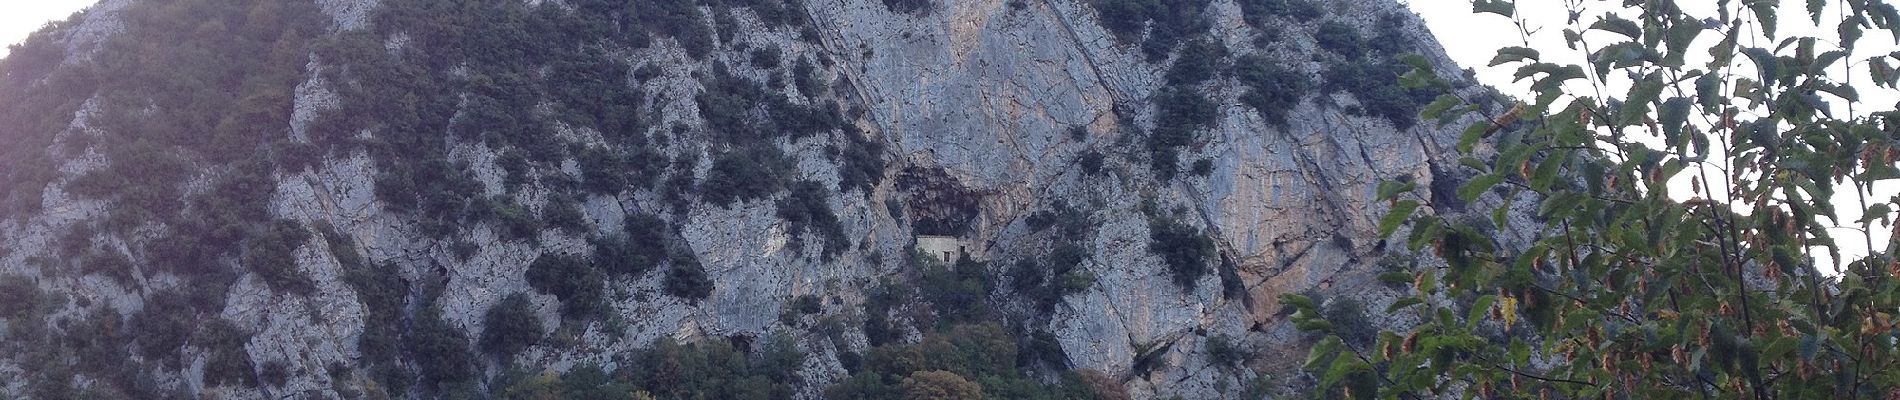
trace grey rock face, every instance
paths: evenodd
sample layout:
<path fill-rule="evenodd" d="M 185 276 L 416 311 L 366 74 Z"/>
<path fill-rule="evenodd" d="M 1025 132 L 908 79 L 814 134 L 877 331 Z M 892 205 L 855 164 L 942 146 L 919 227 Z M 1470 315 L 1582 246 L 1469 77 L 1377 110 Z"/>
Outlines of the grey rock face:
<path fill-rule="evenodd" d="M 658 338 L 760 337 L 787 328 L 778 315 L 788 300 L 801 294 L 826 297 L 825 315 L 854 315 L 878 279 L 902 274 L 910 255 L 916 217 L 887 204 L 915 198 L 892 181 L 907 168 L 937 169 L 979 198 L 964 242 L 999 275 L 1008 261 L 1046 256 L 1051 239 L 1027 226 L 1027 216 L 1061 202 L 1083 209 L 1092 225 L 1078 243 L 1089 251 L 1081 267 L 1095 277 L 1095 283 L 1042 316 L 1025 307 L 1005 307 L 1030 329 L 1053 332 L 1073 365 L 1119 377 L 1136 397 L 1214 398 L 1235 393 L 1245 380 L 1266 377 L 1283 388 L 1301 385 L 1295 365 L 1307 345 L 1280 313 L 1276 295 L 1307 292 L 1362 298 L 1371 311 L 1392 301 L 1371 277 L 1381 251 L 1372 228 L 1385 206 L 1372 198 L 1379 181 L 1408 175 L 1428 184 L 1456 134 L 1425 124 L 1401 131 L 1383 120 L 1342 111 L 1358 101 L 1345 94 L 1317 94 L 1297 104 L 1286 126 L 1275 126 L 1235 99 L 1242 91 L 1227 77 L 1205 86 L 1218 105 L 1218 123 L 1184 151 L 1183 160 L 1211 160 L 1211 174 L 1162 180 L 1149 170 L 1139 142 L 1156 117 L 1149 102 L 1160 88 L 1163 68 L 1101 28 L 1087 1 L 1026 0 L 1020 9 L 1003 0 L 940 1 L 926 14 L 895 14 L 877 0 L 810 0 L 803 4 L 822 35 L 816 44 L 768 28 L 745 12 L 738 13 L 739 41 L 784 48 L 788 58 L 823 55 L 838 62 L 819 71 L 837 97 L 866 111 L 856 123 L 871 140 L 886 144 L 886 180 L 866 193 L 835 193 L 827 199 L 851 244 L 840 256 L 821 257 L 814 234 L 792 231 L 767 198 L 724 207 L 701 203 L 671 217 L 681 246 L 698 258 L 714 285 L 710 297 L 693 303 L 661 294 L 662 272 L 610 281 L 610 309 L 626 325 L 612 334 L 603 326 L 576 327 L 573 347 L 540 346 L 519 355 L 518 361 L 565 368 L 646 345 Z M 535 293 L 524 276 L 531 262 L 546 254 L 588 254 L 587 237 L 555 229 L 542 230 L 535 241 L 507 240 L 493 224 L 473 227 L 460 240 L 475 247 L 459 256 L 453 243 L 424 235 L 413 218 L 377 202 L 375 179 L 378 165 L 363 154 L 327 158 L 309 170 L 276 173 L 270 214 L 311 227 L 327 225 L 353 241 L 364 260 L 396 268 L 405 282 L 442 284 L 442 317 L 474 338 L 482 334 L 482 312 L 508 294 L 527 292 L 549 330 L 562 329 L 555 297 Z M 256 333 L 244 347 L 254 364 L 285 363 L 291 373 L 287 385 L 255 392 L 203 389 L 237 397 L 335 396 L 358 381 L 333 381 L 325 367 L 358 359 L 367 310 L 343 279 L 343 266 L 327 241 L 316 235 L 295 250 L 296 269 L 311 278 L 317 290 L 307 297 L 275 292 L 250 273 L 232 287 L 220 317 Z M 95 299 L 126 315 L 142 307 L 140 289 L 121 287 L 103 278 L 43 275 L 27 259 L 54 254 L 52 239 L 76 222 L 99 216 L 110 204 L 69 196 L 58 181 L 46 191 L 42 214 L 0 224 L 0 273 L 35 275 L 45 290 Z M 687 56 L 677 42 L 661 40 L 624 58 L 660 69 L 658 78 L 629 84 L 648 91 L 659 127 L 702 122 L 692 98 L 712 66 Z M 1208 273 L 1188 289 L 1175 283 L 1161 257 L 1148 250 L 1151 217 L 1175 219 L 1211 235 L 1230 274 Z M 546 186 L 508 194 L 497 159 L 502 149 L 457 142 L 447 156 L 468 166 L 489 196 L 506 196 L 536 211 L 550 203 Z M 635 191 L 581 198 L 580 210 L 590 228 L 612 234 L 631 213 L 657 213 L 669 207 L 655 191 Z M 1402 13 L 1414 41 L 1450 76 L 1455 69 L 1410 13 L 1391 0 L 1342 1 L 1330 17 L 1368 28 L 1383 13 Z M 839 140 L 822 136 L 774 143 L 792 157 L 799 177 L 837 188 L 842 168 L 826 151 Z M 290 135 L 299 142 L 315 114 L 338 107 L 333 84 L 314 74 L 296 88 Z M 1316 77 L 1321 73 L 1307 24 L 1286 26 L 1288 39 L 1264 55 Z M 808 353 L 806 398 L 844 374 L 834 347 L 823 340 L 801 340 Z M 1230 0 L 1212 6 L 1214 39 L 1233 49 L 1254 49 L 1254 34 Z M 70 30 L 69 46 L 82 50 L 115 31 L 114 11 L 128 2 L 108 1 Z M 1214 366 L 1202 350 L 1206 339 L 1228 337 L 1261 354 L 1260 360 L 1237 370 Z M 377 0 L 316 0 L 341 31 L 364 29 Z M 101 155 L 65 158 L 62 173 L 69 178 L 105 163 Z M 664 157 L 704 153 L 703 144 L 679 139 L 664 146 Z M 562 129 L 559 136 L 584 145 L 599 145 L 601 134 L 584 129 Z M 1091 175 L 1078 166 L 1082 153 L 1108 154 L 1103 172 Z M 745 63 L 739 51 L 721 51 L 710 57 L 735 65 Z M 93 130 L 82 110 L 68 131 Z M 1138 358 L 1160 360 L 1157 370 L 1136 371 Z M 990 300 L 1010 305 L 1017 294 L 1005 288 Z M 864 347 L 863 333 L 853 331 L 849 347 Z M 711 162 L 702 157 L 694 168 L 703 177 Z M 736 73 L 762 79 L 766 73 L 735 68 Z M 561 173 L 579 175 L 571 160 Z"/>

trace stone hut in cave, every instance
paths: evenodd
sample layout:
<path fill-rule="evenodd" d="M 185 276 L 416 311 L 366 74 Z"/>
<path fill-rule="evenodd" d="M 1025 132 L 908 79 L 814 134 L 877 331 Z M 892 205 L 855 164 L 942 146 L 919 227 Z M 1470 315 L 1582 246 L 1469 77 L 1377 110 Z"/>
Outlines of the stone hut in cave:
<path fill-rule="evenodd" d="M 967 249 L 961 238 L 951 236 L 931 235 L 919 235 L 916 240 L 916 249 L 924 254 L 937 258 L 946 263 L 955 263 L 965 256 Z"/>

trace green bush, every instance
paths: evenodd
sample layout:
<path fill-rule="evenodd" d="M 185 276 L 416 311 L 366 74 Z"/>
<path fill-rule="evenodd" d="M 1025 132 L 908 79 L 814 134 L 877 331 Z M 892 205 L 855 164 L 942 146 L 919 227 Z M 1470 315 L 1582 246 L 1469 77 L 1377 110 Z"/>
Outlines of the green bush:
<path fill-rule="evenodd" d="M 485 353 L 503 360 L 507 360 L 538 342 L 544 334 L 540 319 L 534 313 L 527 297 L 521 293 L 512 293 L 490 307 L 484 317 L 484 328 L 480 341 L 480 346 Z"/>
<path fill-rule="evenodd" d="M 1252 107 L 1268 122 L 1277 126 L 1285 127 L 1290 113 L 1306 96 L 1313 86 L 1311 79 L 1301 72 L 1281 66 L 1258 55 L 1248 55 L 1237 60 L 1234 67 L 1236 78 L 1249 89 L 1239 98 L 1242 103 Z"/>
<path fill-rule="evenodd" d="M 33 279 L 23 275 L 7 275 L 0 278 L 0 317 L 11 319 L 19 318 L 37 313 L 41 307 L 43 294 Z"/>
<path fill-rule="evenodd" d="M 403 334 L 403 345 L 412 356 L 417 370 L 420 374 L 424 388 L 438 390 L 476 378 L 476 367 L 477 359 L 470 350 L 469 341 L 463 332 L 442 319 L 440 310 L 433 306 L 428 306 L 417 313 L 410 329 Z"/>
<path fill-rule="evenodd" d="M 710 295 L 715 286 L 704 270 L 696 261 L 682 265 L 676 256 L 673 268 L 668 273 L 663 283 L 665 289 L 668 294 L 685 299 L 692 300 L 704 299 Z"/>
<path fill-rule="evenodd" d="M 1345 91 L 1351 94 L 1363 104 L 1366 114 L 1386 119 L 1401 129 L 1408 129 L 1416 124 L 1418 109 L 1432 100 L 1431 91 L 1405 89 L 1397 84 L 1398 77 L 1410 70 L 1410 66 L 1393 60 L 1377 61 L 1362 59 L 1329 65 L 1324 74 L 1327 91 Z"/>
<path fill-rule="evenodd" d="M 1355 59 L 1364 55 L 1366 44 L 1358 29 L 1350 25 L 1336 21 L 1329 21 L 1320 25 L 1314 36 L 1316 43 L 1323 49 L 1345 57 L 1349 59 Z"/>
<path fill-rule="evenodd" d="M 583 234 L 590 231 L 589 224 L 582 212 L 578 200 L 572 197 L 564 195 L 549 195 L 543 207 L 540 219 L 550 226 L 572 234 Z"/>
<path fill-rule="evenodd" d="M 1219 69 L 1219 61 L 1227 57 L 1228 49 L 1218 41 L 1203 39 L 1194 39 L 1187 42 L 1179 51 L 1179 56 L 1173 65 L 1165 72 L 1164 79 L 1167 85 L 1175 87 L 1193 86 L 1202 84 L 1212 78 Z"/>
<path fill-rule="evenodd" d="M 206 384 L 219 386 L 237 384 L 252 387 L 259 385 L 253 364 L 244 346 L 250 339 L 251 333 L 243 331 L 227 320 L 211 316 L 209 323 L 205 323 L 192 339 L 192 344 L 208 352 L 203 372 Z"/>
<path fill-rule="evenodd" d="M 828 90 L 827 85 L 818 74 L 817 70 L 809 58 L 800 58 L 793 68 L 792 72 L 793 82 L 795 87 L 801 95 L 809 99 L 815 98 Z"/>
<path fill-rule="evenodd" d="M 592 261 L 594 268 L 619 277 L 637 276 L 645 273 L 666 260 L 669 229 L 665 220 L 646 214 L 635 214 L 627 217 L 624 223 L 624 233 L 601 238 L 595 241 Z"/>
<path fill-rule="evenodd" d="M 826 261 L 848 249 L 851 243 L 846 236 L 838 219 L 831 209 L 827 198 L 829 193 L 823 185 L 812 181 L 800 181 L 793 184 L 789 195 L 777 201 L 777 216 L 787 222 L 789 226 L 788 233 L 793 234 L 790 248 L 795 252 L 801 251 L 803 243 L 802 233 L 810 233 L 823 241 L 822 256 Z"/>
<path fill-rule="evenodd" d="M 591 147 L 580 152 L 576 159 L 581 173 L 582 188 L 593 194 L 604 195 L 614 195 L 623 190 L 627 184 L 626 175 L 628 167 L 626 160 L 610 150 Z"/>
<path fill-rule="evenodd" d="M 1182 0 L 1178 1 L 1148 0 L 1093 0 L 1092 4 L 1098 12 L 1100 24 L 1122 41 L 1132 43 L 1140 39 L 1144 28 L 1151 28 L 1141 47 L 1150 62 L 1163 60 L 1169 51 L 1185 40 L 1205 34 L 1212 25 L 1208 16 L 1209 0 Z"/>
<path fill-rule="evenodd" d="M 294 250 L 303 246 L 310 238 L 310 233 L 295 221 L 279 220 L 246 240 L 244 244 L 243 263 L 260 276 L 268 286 L 275 290 L 298 295 L 309 295 L 314 289 L 314 282 L 297 267 L 293 254 Z"/>
<path fill-rule="evenodd" d="M 1217 121 L 1218 105 L 1193 89 L 1169 86 L 1162 89 L 1156 96 L 1156 126 L 1149 136 L 1147 142 L 1151 155 L 1151 166 L 1164 179 L 1170 179 L 1177 170 L 1178 148 L 1192 144 L 1199 132 Z"/>
<path fill-rule="evenodd" d="M 1358 299 L 1342 298 L 1332 299 L 1326 303 L 1322 313 L 1325 320 L 1332 325 L 1332 331 L 1347 343 L 1359 348 L 1367 348 L 1377 339 L 1380 329 L 1372 325 L 1367 318 L 1367 311 L 1362 303 Z"/>
<path fill-rule="evenodd" d="M 782 61 L 782 51 L 775 45 L 765 45 L 765 46 L 755 49 L 750 53 L 750 61 L 751 65 L 757 68 L 765 70 L 770 70 L 778 68 Z"/>
<path fill-rule="evenodd" d="M 921 12 L 928 12 L 933 6 L 930 0 L 882 0 L 883 4 L 891 11 L 897 13 L 909 14 Z"/>
<path fill-rule="evenodd" d="M 281 387 L 287 384 L 290 374 L 286 361 L 280 360 L 272 360 L 266 362 L 261 366 L 258 374 L 260 379 L 263 383 L 273 387 Z"/>
<path fill-rule="evenodd" d="M 1214 241 L 1194 227 L 1174 221 L 1151 220 L 1149 224 L 1151 240 L 1147 248 L 1150 252 L 1161 257 L 1176 283 L 1184 289 L 1192 289 L 1200 278 L 1211 270 L 1208 264 L 1217 256 Z"/>
<path fill-rule="evenodd" d="M 943 324 L 951 324 L 960 322 L 988 320 L 996 316 L 988 301 L 988 295 L 993 291 L 994 283 L 985 265 L 964 257 L 954 264 L 923 262 L 918 286 L 924 300 L 929 302 Z"/>
<path fill-rule="evenodd" d="M 529 284 L 540 293 L 554 295 L 562 301 L 561 313 L 564 318 L 583 321 L 590 320 L 606 311 L 604 278 L 599 270 L 595 269 L 572 255 L 544 254 L 531 263 L 525 277 Z"/>
<path fill-rule="evenodd" d="M 1237 2 L 1243 14 L 1243 19 L 1249 24 L 1257 28 L 1269 26 L 1268 16 L 1276 16 L 1290 18 L 1296 21 L 1310 21 L 1321 17 L 1325 12 L 1317 4 L 1309 0 L 1241 0 Z"/>
<path fill-rule="evenodd" d="M 880 141 L 867 138 L 855 126 L 845 125 L 844 135 L 849 144 L 835 157 L 841 162 L 839 191 L 859 190 L 868 195 L 883 179 L 887 165 L 884 159 L 885 145 Z"/>
<path fill-rule="evenodd" d="M 711 203 L 727 208 L 737 202 L 758 199 L 773 195 L 785 188 L 787 171 L 792 169 L 791 163 L 778 148 L 770 145 L 760 145 L 748 148 L 726 152 L 715 157 L 705 179 L 698 185 L 702 198 Z"/>
<path fill-rule="evenodd" d="M 1213 365 L 1229 368 L 1235 368 L 1252 358 L 1252 354 L 1238 343 L 1234 343 L 1233 339 L 1223 335 L 1208 336 L 1204 342 L 1204 349 Z"/>
<path fill-rule="evenodd" d="M 497 195 L 487 201 L 487 209 L 497 223 L 496 230 L 503 238 L 510 240 L 524 240 L 533 241 L 537 239 L 542 228 L 542 220 L 536 217 L 531 211 L 504 195 Z"/>
<path fill-rule="evenodd" d="M 1091 176 L 1097 176 L 1101 174 L 1105 162 L 1104 157 L 1100 152 L 1093 150 L 1089 150 L 1082 153 L 1078 161 L 1084 175 Z"/>

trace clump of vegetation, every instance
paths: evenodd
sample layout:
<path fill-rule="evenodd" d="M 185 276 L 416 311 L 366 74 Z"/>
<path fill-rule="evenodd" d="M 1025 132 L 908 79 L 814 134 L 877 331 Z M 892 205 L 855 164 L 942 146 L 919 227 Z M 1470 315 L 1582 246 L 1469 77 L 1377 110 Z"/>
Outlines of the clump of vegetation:
<path fill-rule="evenodd" d="M 928 12 L 933 6 L 931 0 L 882 0 L 883 4 L 892 12 L 908 14 L 923 12 Z"/>
<path fill-rule="evenodd" d="M 1161 257 L 1176 283 L 1184 289 L 1192 289 L 1198 280 L 1212 269 L 1209 265 L 1217 255 L 1216 247 L 1212 239 L 1205 235 L 1198 229 L 1182 223 L 1156 219 L 1149 222 L 1150 236 L 1149 251 Z"/>
<path fill-rule="evenodd" d="M 562 301 L 561 313 L 564 318 L 573 320 L 586 321 L 605 312 L 606 308 L 604 278 L 599 270 L 595 269 L 576 257 L 556 254 L 546 254 L 537 258 L 529 267 L 526 277 L 530 285 L 539 292 L 556 296 Z"/>
<path fill-rule="evenodd" d="M 1253 357 L 1252 353 L 1228 336 L 1217 335 L 1207 337 L 1204 341 L 1204 349 L 1212 364 L 1220 367 L 1235 368 Z"/>
<path fill-rule="evenodd" d="M 1179 148 L 1193 143 L 1199 131 L 1213 124 L 1218 116 L 1217 104 L 1195 89 L 1170 86 L 1162 89 L 1155 97 L 1156 111 L 1156 128 L 1148 135 L 1147 143 L 1151 157 L 1151 167 L 1164 179 L 1172 178 L 1178 168 Z"/>
<path fill-rule="evenodd" d="M 1328 21 L 1321 24 L 1314 35 L 1314 39 L 1320 48 L 1348 58 L 1358 58 L 1365 54 L 1365 40 L 1360 34 L 1357 28 L 1338 21 Z"/>
<path fill-rule="evenodd" d="M 574 398 L 631 400 L 647 398 L 769 399 L 791 398 L 800 379 L 796 374 L 805 357 L 791 337 L 783 334 L 770 336 L 756 349 L 743 348 L 723 339 L 692 343 L 681 343 L 670 338 L 662 338 L 648 348 L 635 351 L 617 362 L 621 367 L 610 372 L 592 364 L 579 366 L 563 374 L 514 372 L 499 378 L 497 393 L 507 398 Z"/>
<path fill-rule="evenodd" d="M 1079 156 L 1078 163 L 1085 175 L 1092 176 L 1097 176 L 1102 173 L 1102 169 L 1105 163 L 1104 156 L 1099 152 L 1095 150 L 1089 150 L 1084 152 Z"/>
<path fill-rule="evenodd" d="M 667 260 L 670 229 L 666 221 L 655 216 L 647 214 L 629 215 L 625 220 L 623 233 L 601 238 L 595 241 L 592 263 L 595 268 L 617 277 L 637 276 L 645 273 Z"/>
<path fill-rule="evenodd" d="M 208 353 L 204 367 L 204 378 L 207 383 L 213 385 L 241 385 L 249 387 L 257 387 L 258 381 L 254 365 L 244 346 L 250 339 L 251 333 L 244 331 L 225 319 L 213 317 L 198 330 L 192 340 L 192 345 L 206 350 Z"/>
<path fill-rule="evenodd" d="M 705 179 L 698 185 L 702 198 L 713 204 L 729 206 L 737 202 L 764 198 L 786 188 L 789 172 L 794 167 L 779 149 L 768 144 L 739 149 L 716 155 Z"/>
<path fill-rule="evenodd" d="M 484 316 L 483 324 L 484 328 L 480 341 L 481 349 L 489 355 L 505 360 L 530 347 L 540 340 L 543 335 L 541 320 L 534 314 L 531 304 L 526 296 L 520 293 L 513 293 L 491 306 Z"/>
<path fill-rule="evenodd" d="M 1234 76 L 1249 89 L 1239 98 L 1242 103 L 1254 108 L 1268 123 L 1284 127 L 1292 111 L 1313 87 L 1311 80 L 1304 72 L 1282 66 L 1258 55 L 1248 55 L 1237 60 L 1234 65 Z"/>
<path fill-rule="evenodd" d="M 1237 2 L 1241 9 L 1244 21 L 1258 29 L 1269 25 L 1269 17 L 1283 17 L 1302 22 L 1317 19 L 1324 15 L 1324 11 L 1316 2 L 1309 0 L 1241 0 Z"/>
<path fill-rule="evenodd" d="M 43 293 L 31 278 L 21 275 L 7 275 L 0 278 L 0 317 L 11 319 L 20 318 L 38 311 L 42 303 Z"/>
<path fill-rule="evenodd" d="M 923 299 L 927 300 L 941 323 L 953 323 L 986 320 L 994 316 L 993 309 L 989 306 L 988 297 L 994 287 L 993 280 L 987 271 L 987 266 L 964 256 L 953 264 L 926 261 L 921 263 L 921 274 L 917 285 Z"/>
<path fill-rule="evenodd" d="M 1092 4 L 1098 12 L 1102 26 L 1123 42 L 1130 43 L 1140 41 L 1143 52 L 1151 62 L 1166 58 L 1169 51 L 1185 40 L 1205 34 L 1212 25 L 1207 13 L 1210 1 L 1206 0 L 1163 1 L 1159 0 L 1093 0 Z"/>
<path fill-rule="evenodd" d="M 469 340 L 463 332 L 442 319 L 440 310 L 432 305 L 427 305 L 417 313 L 411 326 L 402 336 L 403 347 L 412 355 L 424 388 L 434 392 L 439 392 L 446 388 L 470 381 L 476 377 L 476 357 L 471 350 Z"/>
<path fill-rule="evenodd" d="M 1403 88 L 1398 82 L 1400 76 L 1411 70 L 1411 66 L 1396 60 L 1399 54 L 1410 50 L 1414 44 L 1400 31 L 1407 21 L 1395 14 L 1382 17 L 1379 36 L 1368 42 L 1356 27 L 1335 21 L 1330 21 L 1321 25 L 1314 37 L 1320 47 L 1340 56 L 1342 61 L 1330 62 L 1323 75 L 1326 82 L 1322 89 L 1329 92 L 1343 91 L 1352 94 L 1360 103 L 1365 114 L 1385 119 L 1400 129 L 1408 129 L 1416 124 L 1418 111 L 1435 96 L 1430 90 Z"/>
<path fill-rule="evenodd" d="M 777 216 L 789 224 L 788 233 L 792 233 L 791 249 L 796 252 L 802 249 L 803 239 L 801 234 L 809 233 L 823 240 L 822 256 L 827 260 L 849 248 L 850 244 L 837 217 L 832 211 L 827 200 L 827 191 L 820 183 L 809 181 L 800 181 L 792 186 L 791 194 L 777 202 Z"/>
<path fill-rule="evenodd" d="M 663 287 L 668 294 L 690 300 L 699 300 L 710 296 L 714 286 L 712 281 L 696 258 L 688 252 L 682 251 L 675 253 L 672 258 L 672 269 L 668 271 L 663 283 Z"/>
<path fill-rule="evenodd" d="M 244 245 L 243 262 L 261 277 L 272 289 L 299 295 L 307 295 L 314 290 L 314 283 L 297 266 L 292 253 L 310 239 L 310 233 L 295 221 L 280 220 L 269 225 L 262 233 L 254 235 L 247 239 Z"/>
<path fill-rule="evenodd" d="M 846 124 L 844 135 L 848 141 L 847 146 L 837 153 L 834 159 L 841 162 L 839 192 L 858 190 L 867 195 L 882 181 L 887 164 L 884 158 L 885 147 L 883 142 L 864 137 L 864 133 L 855 126 Z"/>
<path fill-rule="evenodd" d="M 778 69 L 782 60 L 782 50 L 775 45 L 767 45 L 753 50 L 750 55 L 750 64 L 756 68 L 767 70 Z"/>

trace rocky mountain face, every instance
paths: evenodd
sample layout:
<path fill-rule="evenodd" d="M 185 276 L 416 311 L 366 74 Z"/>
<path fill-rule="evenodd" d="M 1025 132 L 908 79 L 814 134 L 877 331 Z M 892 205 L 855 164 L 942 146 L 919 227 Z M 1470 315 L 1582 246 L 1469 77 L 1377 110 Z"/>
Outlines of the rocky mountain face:
<path fill-rule="evenodd" d="M 1420 53 L 1446 76 L 1459 75 L 1414 15 L 1392 0 L 495 0 L 108 0 L 34 35 L 0 65 L 0 308 L 0 393 L 27 398 L 108 397 L 356 398 L 520 395 L 540 371 L 597 373 L 664 398 L 708 391 L 663 388 L 684 354 L 726 354 L 773 383 L 763 397 L 815 398 L 913 394 L 931 382 L 956 381 L 994 397 L 1027 397 L 999 382 L 1085 387 L 1096 396 L 1219 398 L 1299 393 L 1312 379 L 1297 368 L 1311 341 L 1291 325 L 1275 299 L 1282 293 L 1313 293 L 1352 330 L 1406 322 L 1382 314 L 1396 293 L 1373 277 L 1406 257 L 1390 255 L 1372 230 L 1385 205 L 1373 199 L 1379 181 L 1402 178 L 1452 188 L 1456 133 L 1412 116 L 1436 94 L 1399 87 L 1400 53 Z M 996 369 L 904 365 L 905 356 L 971 337 L 999 339 Z M 920 235 L 954 240 L 953 260 L 916 250 Z"/>

